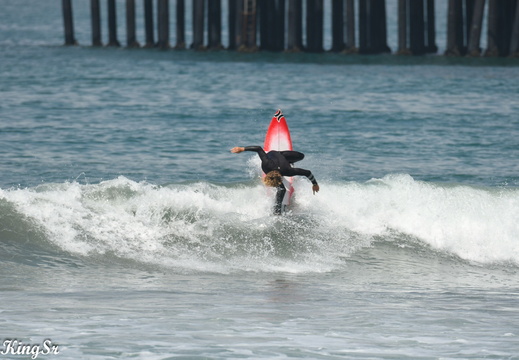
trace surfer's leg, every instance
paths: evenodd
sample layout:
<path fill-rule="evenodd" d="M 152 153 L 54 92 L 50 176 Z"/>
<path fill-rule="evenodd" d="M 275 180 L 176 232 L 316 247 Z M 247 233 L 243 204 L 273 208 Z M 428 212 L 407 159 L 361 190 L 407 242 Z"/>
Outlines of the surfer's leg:
<path fill-rule="evenodd" d="M 286 192 L 286 188 L 282 183 L 277 189 L 275 201 L 274 210 L 274 214 L 277 215 L 281 215 L 283 211 L 283 200 Z"/>
<path fill-rule="evenodd" d="M 294 151 L 281 151 L 281 154 L 286 158 L 288 162 L 292 164 L 296 162 L 300 161 L 304 159 L 304 154 L 300 152 Z"/>

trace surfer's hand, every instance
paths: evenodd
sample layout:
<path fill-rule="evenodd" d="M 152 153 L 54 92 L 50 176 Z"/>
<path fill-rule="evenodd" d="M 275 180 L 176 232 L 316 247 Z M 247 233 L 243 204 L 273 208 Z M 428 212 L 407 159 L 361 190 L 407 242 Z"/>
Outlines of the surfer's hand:
<path fill-rule="evenodd" d="M 244 148 L 242 147 L 235 147 L 230 150 L 232 154 L 233 153 L 240 153 L 244 151 Z"/>
<path fill-rule="evenodd" d="M 314 196 L 315 194 L 315 193 L 319 192 L 320 188 L 319 189 L 319 185 L 315 184 L 317 185 L 313 185 L 312 188 Z"/>

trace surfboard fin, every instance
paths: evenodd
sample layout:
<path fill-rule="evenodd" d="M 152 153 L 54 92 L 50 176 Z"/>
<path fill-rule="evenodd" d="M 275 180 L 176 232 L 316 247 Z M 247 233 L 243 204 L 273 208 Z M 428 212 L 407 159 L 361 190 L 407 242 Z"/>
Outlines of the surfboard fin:
<path fill-rule="evenodd" d="M 278 123 L 283 116 L 283 114 L 281 110 L 279 108 L 276 113 L 275 112 L 274 117 L 277 119 Z"/>

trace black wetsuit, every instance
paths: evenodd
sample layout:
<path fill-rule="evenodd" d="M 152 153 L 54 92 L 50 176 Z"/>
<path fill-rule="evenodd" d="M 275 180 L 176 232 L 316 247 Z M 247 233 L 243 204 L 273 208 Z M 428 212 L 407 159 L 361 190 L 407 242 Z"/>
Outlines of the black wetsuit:
<path fill-rule="evenodd" d="M 295 151 L 277 151 L 273 150 L 266 153 L 261 146 L 249 146 L 244 148 L 245 151 L 253 151 L 257 153 L 261 160 L 261 166 L 264 173 L 266 174 L 271 171 L 278 170 L 281 175 L 290 177 L 295 176 L 306 176 L 311 181 L 313 185 L 317 185 L 317 182 L 311 171 L 305 169 L 292 167 L 292 164 L 303 159 L 305 154 Z M 282 184 L 277 189 L 276 202 L 274 210 L 275 214 L 281 214 L 282 210 L 282 201 L 286 192 L 286 187 Z"/>

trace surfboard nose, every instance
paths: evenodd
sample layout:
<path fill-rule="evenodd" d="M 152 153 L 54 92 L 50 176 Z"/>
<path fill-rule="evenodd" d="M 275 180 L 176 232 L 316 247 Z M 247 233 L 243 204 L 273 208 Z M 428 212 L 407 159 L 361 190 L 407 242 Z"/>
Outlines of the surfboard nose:
<path fill-rule="evenodd" d="M 280 118 L 283 117 L 283 114 L 281 110 L 279 109 L 278 109 L 274 116 L 275 117 L 276 117 L 279 122 L 280 120 Z"/>

